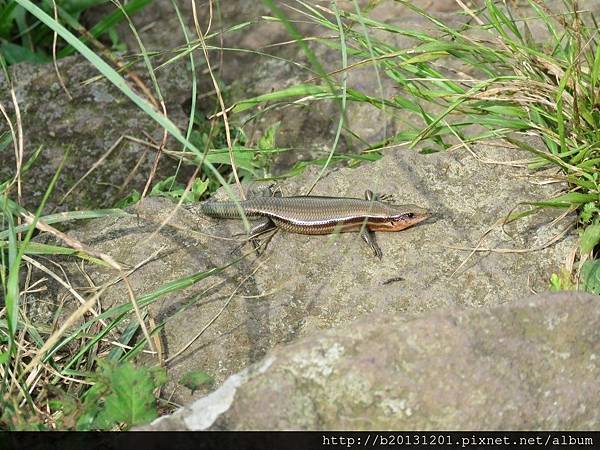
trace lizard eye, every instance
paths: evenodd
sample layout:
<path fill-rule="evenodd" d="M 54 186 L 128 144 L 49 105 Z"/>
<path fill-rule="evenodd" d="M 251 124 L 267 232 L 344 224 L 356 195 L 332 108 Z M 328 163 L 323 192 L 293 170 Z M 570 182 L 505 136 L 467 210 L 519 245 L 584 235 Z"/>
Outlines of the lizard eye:
<path fill-rule="evenodd" d="M 411 219 L 415 217 L 415 214 L 411 212 L 412 213 L 407 213 L 406 216 L 407 218 Z"/>

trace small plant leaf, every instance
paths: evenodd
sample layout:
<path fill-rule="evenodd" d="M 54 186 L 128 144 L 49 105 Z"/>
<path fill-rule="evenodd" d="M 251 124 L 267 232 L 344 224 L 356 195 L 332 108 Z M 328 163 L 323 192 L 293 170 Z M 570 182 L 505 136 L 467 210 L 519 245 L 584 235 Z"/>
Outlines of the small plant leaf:
<path fill-rule="evenodd" d="M 99 402 L 103 395 L 110 391 L 110 389 L 107 385 L 108 381 L 101 377 L 83 396 L 83 410 L 77 419 L 76 426 L 76 431 L 88 431 L 97 428 L 102 428 L 94 422 L 101 409 Z"/>
<path fill-rule="evenodd" d="M 570 290 L 574 290 L 575 286 L 571 278 L 571 272 L 564 268 L 558 273 L 554 273 L 551 275 L 550 282 L 549 290 L 552 292 L 556 292 Z"/>
<path fill-rule="evenodd" d="M 150 373 L 152 377 L 154 384 L 156 387 L 161 386 L 167 383 L 168 379 L 167 372 L 165 368 L 161 367 L 155 367 L 150 369 Z"/>
<path fill-rule="evenodd" d="M 583 265 L 581 271 L 581 279 L 584 291 L 596 294 L 600 294 L 600 260 L 592 260 L 594 261 L 587 260 Z"/>
<path fill-rule="evenodd" d="M 279 121 L 273 125 L 269 127 L 260 139 L 258 143 L 259 149 L 264 150 L 268 150 L 276 148 L 276 141 L 275 143 L 276 134 L 280 124 Z"/>
<path fill-rule="evenodd" d="M 551 275 L 549 291 L 554 292 L 558 292 L 562 290 L 561 281 L 559 276 L 555 273 Z"/>
<path fill-rule="evenodd" d="M 141 199 L 141 195 L 138 191 L 134 189 L 127 197 L 123 198 L 117 202 L 115 203 L 114 208 L 124 209 L 126 207 L 136 203 Z"/>
<path fill-rule="evenodd" d="M 583 233 L 580 240 L 580 250 L 582 254 L 586 254 L 593 250 L 596 245 L 600 242 L 600 224 L 595 224 L 587 227 Z"/>
<path fill-rule="evenodd" d="M 197 390 L 201 387 L 208 384 L 212 384 L 214 381 L 212 377 L 203 371 L 198 370 L 196 371 L 190 371 L 183 375 L 179 381 L 180 384 L 188 388 L 193 392 Z"/>
<path fill-rule="evenodd" d="M 585 204 L 584 204 L 582 209 L 580 213 L 580 220 L 585 224 L 589 224 L 593 220 L 594 215 L 597 215 L 600 211 L 597 206 L 595 202 L 590 202 Z"/>
<path fill-rule="evenodd" d="M 178 201 L 183 196 L 183 200 L 187 203 L 195 202 L 199 200 L 208 187 L 208 181 L 204 181 L 199 178 L 194 181 L 190 191 L 185 192 L 185 186 L 175 180 L 175 176 L 171 176 L 154 185 L 150 194 L 152 196 L 158 196 L 167 197 Z"/>
<path fill-rule="evenodd" d="M 5 57 L 7 62 L 11 65 L 23 62 L 36 63 L 46 63 L 50 61 L 50 58 L 45 55 L 38 53 L 32 51 L 28 48 L 7 42 L 3 42 L 0 46 L 0 52 L 2 52 Z"/>
<path fill-rule="evenodd" d="M 244 148 L 234 147 L 233 152 L 234 162 L 237 168 L 245 170 L 253 174 L 256 174 L 253 160 L 255 155 L 253 150 Z M 205 160 L 213 164 L 220 164 L 231 165 L 231 157 L 227 149 L 216 149 L 206 154 Z"/>

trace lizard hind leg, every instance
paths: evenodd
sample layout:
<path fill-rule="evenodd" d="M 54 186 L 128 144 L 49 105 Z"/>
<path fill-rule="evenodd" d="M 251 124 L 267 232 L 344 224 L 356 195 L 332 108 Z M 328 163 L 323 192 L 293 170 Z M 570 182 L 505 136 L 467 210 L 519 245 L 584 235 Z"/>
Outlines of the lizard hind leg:
<path fill-rule="evenodd" d="M 260 256 L 260 248 L 262 244 L 258 237 L 276 228 L 275 224 L 268 218 L 264 218 L 251 229 L 248 236 L 248 239 L 252 244 L 258 256 Z M 268 237 L 265 241 L 265 248 L 270 239 Z"/>
<path fill-rule="evenodd" d="M 261 246 L 266 247 L 266 243 L 269 243 L 270 237 L 264 240 L 264 245 L 258 237 L 276 228 L 275 224 L 268 218 L 265 218 L 259 222 L 250 230 L 248 234 L 244 233 L 240 233 L 235 235 L 238 236 L 244 235 L 248 237 L 240 244 L 236 246 L 230 253 L 233 253 L 245 245 L 246 243 L 251 242 L 258 256 L 260 255 L 259 250 Z"/>

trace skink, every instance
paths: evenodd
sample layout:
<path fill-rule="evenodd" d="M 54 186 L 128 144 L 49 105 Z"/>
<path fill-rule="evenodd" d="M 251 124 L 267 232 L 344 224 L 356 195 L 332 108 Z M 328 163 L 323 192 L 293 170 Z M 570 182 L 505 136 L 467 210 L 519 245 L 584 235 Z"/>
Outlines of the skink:
<path fill-rule="evenodd" d="M 364 241 L 373 249 L 375 256 L 382 258 L 382 253 L 374 238 L 373 231 L 400 231 L 421 222 L 431 216 L 426 210 L 414 205 L 395 205 L 384 201 L 387 197 L 380 197 L 366 190 L 365 199 L 338 197 L 304 196 L 285 197 L 277 196 L 260 196 L 238 202 L 229 201 L 219 202 L 208 201 L 201 204 L 201 211 L 207 216 L 226 219 L 240 219 L 243 213 L 248 219 L 261 218 L 260 223 L 252 228 L 249 234 L 250 239 L 276 227 L 289 232 L 313 235 L 320 235 L 341 232 L 359 232 Z"/>

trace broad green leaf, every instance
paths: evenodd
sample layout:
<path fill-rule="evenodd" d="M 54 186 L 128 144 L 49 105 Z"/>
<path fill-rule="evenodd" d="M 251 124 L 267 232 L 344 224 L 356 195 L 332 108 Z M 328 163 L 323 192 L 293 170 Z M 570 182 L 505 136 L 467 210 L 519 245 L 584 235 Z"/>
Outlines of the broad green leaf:
<path fill-rule="evenodd" d="M 24 62 L 35 63 L 47 63 L 51 61 L 49 57 L 43 54 L 31 51 L 31 49 L 8 42 L 2 42 L 0 45 L 0 51 L 4 56 L 8 64 L 12 65 Z"/>
<path fill-rule="evenodd" d="M 175 176 L 173 175 L 161 181 L 154 185 L 150 193 L 151 196 L 161 196 L 170 198 L 177 200 L 185 195 L 184 202 L 190 203 L 199 201 L 202 195 L 208 187 L 209 181 L 204 179 L 204 181 L 199 178 L 195 179 L 191 189 L 186 193 L 184 184 L 175 181 Z"/>
<path fill-rule="evenodd" d="M 600 224 L 595 224 L 587 227 L 584 231 L 580 239 L 580 250 L 582 254 L 586 254 L 592 250 L 600 241 Z"/>
<path fill-rule="evenodd" d="M 141 195 L 138 191 L 134 189 L 129 195 L 116 202 L 114 206 L 116 208 L 123 209 L 133 204 L 137 203 L 141 199 Z"/>
<path fill-rule="evenodd" d="M 101 377 L 96 383 L 83 394 L 83 411 L 77 420 L 75 428 L 78 431 L 88 431 L 98 427 L 95 423 L 97 417 L 101 410 L 100 399 L 110 391 L 108 380 L 106 380 Z M 108 429 L 113 423 L 109 421 L 106 425 Z M 98 363 L 102 363 L 101 359 Z"/>
<path fill-rule="evenodd" d="M 234 161 L 238 169 L 243 169 L 254 174 L 256 173 L 256 166 L 253 160 L 255 155 L 254 151 L 246 148 L 238 148 L 234 147 L 232 152 Z M 231 165 L 231 158 L 228 150 L 224 149 L 216 149 L 210 151 L 204 159 L 212 164 L 220 164 Z"/>
<path fill-rule="evenodd" d="M 209 180 L 202 180 L 198 177 L 193 183 L 190 193 L 188 195 L 190 202 L 196 202 L 200 200 L 201 196 L 205 193 L 208 188 L 209 184 Z"/>
<path fill-rule="evenodd" d="M 129 426 L 148 422 L 157 417 L 156 400 L 153 393 L 155 388 L 150 371 L 145 368 L 135 368 L 132 363 L 126 362 L 110 371 L 110 385 L 111 393 L 106 397 L 104 409 L 96 419 L 99 424 L 105 425 L 119 423 L 123 423 Z"/>
<path fill-rule="evenodd" d="M 600 260 L 587 260 L 583 265 L 581 271 L 581 277 L 583 288 L 586 292 L 588 292 L 596 294 L 600 294 Z"/>

